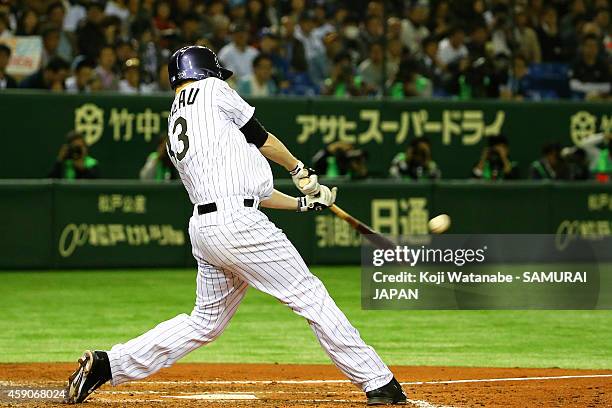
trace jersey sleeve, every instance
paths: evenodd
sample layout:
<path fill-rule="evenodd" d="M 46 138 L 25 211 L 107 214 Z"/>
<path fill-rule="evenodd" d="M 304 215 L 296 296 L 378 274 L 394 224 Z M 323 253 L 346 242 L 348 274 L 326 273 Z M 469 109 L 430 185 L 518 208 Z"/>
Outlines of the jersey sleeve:
<path fill-rule="evenodd" d="M 241 129 L 253 116 L 255 108 L 247 103 L 243 98 L 224 81 L 219 80 L 216 93 L 217 104 L 222 114 L 226 115 L 228 119 L 235 123 Z"/>

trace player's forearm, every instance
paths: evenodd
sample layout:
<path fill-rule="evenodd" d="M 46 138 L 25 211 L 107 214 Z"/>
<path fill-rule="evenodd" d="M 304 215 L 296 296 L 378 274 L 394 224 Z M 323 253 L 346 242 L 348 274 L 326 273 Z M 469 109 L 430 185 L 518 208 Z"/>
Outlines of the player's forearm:
<path fill-rule="evenodd" d="M 288 171 L 292 170 L 297 166 L 298 161 L 291 153 L 281 141 L 272 134 L 268 132 L 268 137 L 264 145 L 259 148 L 260 152 L 268 159 L 284 167 Z"/>
<path fill-rule="evenodd" d="M 307 195 L 313 195 L 318 193 L 320 189 L 320 185 L 316 173 L 313 169 L 305 167 L 305 165 L 289 152 L 285 145 L 272 134 L 268 132 L 264 144 L 259 147 L 260 152 L 268 159 L 284 167 L 290 174 L 295 185 L 302 194 Z"/>
<path fill-rule="evenodd" d="M 261 206 L 267 208 L 286 210 L 291 210 L 296 211 L 298 203 L 298 199 L 283 193 L 277 190 L 274 190 L 270 198 L 261 201 Z"/>

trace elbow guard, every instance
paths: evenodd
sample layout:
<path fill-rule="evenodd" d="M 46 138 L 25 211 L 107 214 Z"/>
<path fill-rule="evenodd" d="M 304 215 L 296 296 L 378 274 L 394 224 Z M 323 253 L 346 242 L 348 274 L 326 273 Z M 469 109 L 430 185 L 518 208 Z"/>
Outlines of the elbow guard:
<path fill-rule="evenodd" d="M 248 143 L 252 143 L 258 148 L 264 145 L 268 137 L 268 132 L 253 115 L 251 118 L 240 130 L 245 137 Z"/>

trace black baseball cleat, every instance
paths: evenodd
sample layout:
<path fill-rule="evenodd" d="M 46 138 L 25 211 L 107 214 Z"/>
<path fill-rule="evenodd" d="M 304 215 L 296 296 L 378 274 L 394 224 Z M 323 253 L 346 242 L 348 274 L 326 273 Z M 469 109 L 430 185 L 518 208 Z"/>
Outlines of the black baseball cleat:
<path fill-rule="evenodd" d="M 109 359 L 107 354 L 103 351 L 93 351 L 87 350 L 78 361 L 79 366 L 73 374 L 69 378 L 66 394 L 65 403 L 70 404 L 81 403 L 94 391 L 112 378 Z"/>
<path fill-rule="evenodd" d="M 387 384 L 381 387 L 366 393 L 367 401 L 367 405 L 395 405 L 406 404 L 407 398 L 403 391 L 399 382 L 393 377 L 392 380 Z"/>

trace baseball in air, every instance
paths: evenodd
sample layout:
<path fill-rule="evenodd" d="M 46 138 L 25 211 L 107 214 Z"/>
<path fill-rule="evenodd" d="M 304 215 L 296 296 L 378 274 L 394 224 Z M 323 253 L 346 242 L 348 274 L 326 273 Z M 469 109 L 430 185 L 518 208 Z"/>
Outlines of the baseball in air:
<path fill-rule="evenodd" d="M 429 229 L 432 233 L 439 234 L 444 232 L 449 229 L 450 225 L 451 225 L 451 221 L 450 217 L 446 214 L 441 214 L 431 219 L 428 224 Z"/>

